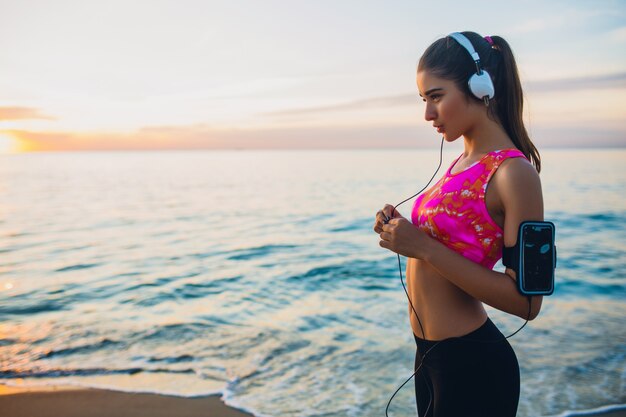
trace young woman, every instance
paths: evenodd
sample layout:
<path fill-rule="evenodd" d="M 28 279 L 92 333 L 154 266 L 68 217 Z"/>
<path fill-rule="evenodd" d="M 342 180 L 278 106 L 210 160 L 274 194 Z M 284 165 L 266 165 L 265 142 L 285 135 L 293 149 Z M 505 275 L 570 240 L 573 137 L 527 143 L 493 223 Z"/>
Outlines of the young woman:
<path fill-rule="evenodd" d="M 515 281 L 515 272 L 509 268 L 502 274 L 491 269 L 501 257 L 503 245 L 511 248 L 516 243 L 519 224 L 526 220 L 543 220 L 543 203 L 540 179 L 540 158 L 522 123 L 523 95 L 513 54 L 507 42 L 499 36 L 483 37 L 473 32 L 461 32 L 481 58 L 478 64 L 456 35 L 452 34 L 431 44 L 418 62 L 417 87 L 425 105 L 425 117 L 448 143 L 463 138 L 464 151 L 450 166 L 440 180 L 415 200 L 410 221 L 388 204 L 377 213 L 374 229 L 380 236 L 380 246 L 407 257 L 406 278 L 411 303 L 409 307 L 410 321 L 417 347 L 415 369 L 425 360 L 415 378 L 415 388 L 419 417 L 515 416 L 519 400 L 520 386 L 519 366 L 513 349 L 487 315 L 483 303 L 525 319 L 534 319 L 540 311 L 542 300 L 540 296 L 529 298 L 519 293 Z M 495 92 L 491 98 L 471 91 L 468 81 L 475 74 L 486 74 L 491 78 Z"/>

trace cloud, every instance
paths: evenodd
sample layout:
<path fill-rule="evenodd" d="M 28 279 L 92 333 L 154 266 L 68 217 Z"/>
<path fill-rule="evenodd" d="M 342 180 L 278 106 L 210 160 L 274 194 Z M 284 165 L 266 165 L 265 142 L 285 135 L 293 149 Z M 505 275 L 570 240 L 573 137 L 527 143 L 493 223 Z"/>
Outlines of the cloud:
<path fill-rule="evenodd" d="M 510 28 L 509 33 L 517 33 L 521 34 L 526 33 L 531 33 L 543 30 L 550 27 L 553 23 L 547 19 L 539 18 L 533 18 L 517 24 Z"/>
<path fill-rule="evenodd" d="M 624 26 L 613 30 L 608 34 L 608 38 L 611 40 L 619 42 L 626 42 L 626 26 Z"/>
<path fill-rule="evenodd" d="M 56 118 L 49 116 L 41 114 L 38 109 L 34 108 L 26 107 L 0 107 L 0 121 L 32 119 L 56 120 Z"/>
<path fill-rule="evenodd" d="M 579 77 L 548 80 L 529 81 L 525 83 L 529 90 L 540 93 L 545 92 L 566 91 L 570 91 L 590 89 L 621 88 L 626 87 L 626 72 L 619 73 Z"/>
<path fill-rule="evenodd" d="M 276 117 L 305 116 L 350 111 L 360 111 L 368 109 L 380 109 L 400 106 L 413 105 L 421 99 L 415 94 L 404 94 L 388 96 L 367 98 L 322 106 L 316 106 L 281 110 L 260 114 L 264 116 Z M 523 86 L 532 92 L 539 93 L 561 91 L 573 91 L 591 89 L 622 88 L 626 86 L 626 72 L 609 74 L 546 80 L 526 81 Z"/>
<path fill-rule="evenodd" d="M 390 123 L 376 126 L 357 125 L 337 127 L 314 127 L 258 129 L 219 129 L 203 124 L 183 126 L 149 126 L 134 132 L 122 132 L 100 133 L 38 132 L 6 130 L 0 132 L 9 134 L 20 142 L 20 150 L 27 151 L 173 150 L 264 149 L 350 149 L 375 148 L 382 149 L 405 148 L 433 148 L 439 146 L 440 138 L 431 127 L 423 124 L 408 124 Z M 539 148 L 566 146 L 625 147 L 626 128 L 619 126 L 607 127 L 603 129 L 591 128 L 585 124 L 574 125 L 568 123 L 560 126 L 534 125 L 531 134 L 534 142 Z"/>
<path fill-rule="evenodd" d="M 558 14 L 554 13 L 544 13 L 545 17 L 534 17 L 513 25 L 506 31 L 510 34 L 536 34 L 547 31 L 556 31 L 565 28 L 569 29 L 582 26 L 588 25 L 591 20 L 608 16 L 612 16 L 615 12 L 615 10 L 598 8 L 590 9 L 575 9 L 571 8 L 569 9 L 561 10 Z"/>
<path fill-rule="evenodd" d="M 601 147 L 622 148 L 626 147 L 626 130 L 617 128 L 600 129 L 583 125 L 577 126 L 569 126 L 547 127 L 539 126 L 531 129 L 532 140 L 539 149 L 546 147 L 558 148 L 559 147 L 571 148 L 575 147 L 584 148 L 597 148 Z"/>
<path fill-rule="evenodd" d="M 432 136 L 431 127 L 416 125 L 387 125 L 368 127 L 359 126 L 282 128 L 262 129 L 219 129 L 204 125 L 191 125 L 187 126 L 154 126 L 142 128 L 135 132 L 125 133 L 116 132 L 106 133 L 33 132 L 22 130 L 5 130 L 0 132 L 9 134 L 19 140 L 21 151 L 63 151 L 136 150 L 168 150 L 221 149 L 320 149 L 429 147 L 432 143 L 419 139 Z"/>
<path fill-rule="evenodd" d="M 373 108 L 384 108 L 398 106 L 402 106 L 410 104 L 415 104 L 418 99 L 417 95 L 411 94 L 405 94 L 403 95 L 398 95 L 363 99 L 330 105 L 303 108 L 291 109 L 265 113 L 262 115 L 271 116 L 276 116 L 280 117 L 284 116 L 303 115 L 327 113 L 341 111 L 356 111 Z"/>

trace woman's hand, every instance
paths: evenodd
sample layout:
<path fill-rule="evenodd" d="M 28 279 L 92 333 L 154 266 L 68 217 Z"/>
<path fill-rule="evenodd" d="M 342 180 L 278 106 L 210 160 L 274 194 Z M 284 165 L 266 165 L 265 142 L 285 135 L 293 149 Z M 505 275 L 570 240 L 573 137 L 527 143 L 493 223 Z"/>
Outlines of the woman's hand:
<path fill-rule="evenodd" d="M 434 240 L 424 232 L 415 226 L 406 219 L 402 217 L 390 219 L 389 224 L 383 224 L 379 244 L 382 247 L 404 256 L 419 259 L 423 259 L 429 246 Z"/>
<path fill-rule="evenodd" d="M 390 205 L 391 204 L 386 204 L 383 208 L 376 213 L 376 215 L 374 227 L 374 231 L 379 234 L 383 231 L 382 226 L 386 223 L 386 219 L 399 218 L 405 218 L 396 210 L 394 210 L 394 206 Z"/>

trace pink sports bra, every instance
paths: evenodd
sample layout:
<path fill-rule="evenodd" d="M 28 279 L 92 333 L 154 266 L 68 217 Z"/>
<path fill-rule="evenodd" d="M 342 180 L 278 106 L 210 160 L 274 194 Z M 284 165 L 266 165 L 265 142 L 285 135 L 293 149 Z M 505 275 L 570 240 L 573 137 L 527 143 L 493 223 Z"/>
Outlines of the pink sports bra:
<path fill-rule="evenodd" d="M 508 158 L 527 157 L 517 149 L 506 149 L 489 152 L 479 160 L 461 172 L 451 174 L 451 170 L 462 155 L 455 160 L 441 179 L 417 198 L 413 206 L 411 217 L 412 223 L 451 249 L 465 257 L 490 269 L 495 265 L 502 255 L 503 231 L 495 222 L 488 213 L 485 202 L 485 195 L 487 184 L 501 163 Z"/>

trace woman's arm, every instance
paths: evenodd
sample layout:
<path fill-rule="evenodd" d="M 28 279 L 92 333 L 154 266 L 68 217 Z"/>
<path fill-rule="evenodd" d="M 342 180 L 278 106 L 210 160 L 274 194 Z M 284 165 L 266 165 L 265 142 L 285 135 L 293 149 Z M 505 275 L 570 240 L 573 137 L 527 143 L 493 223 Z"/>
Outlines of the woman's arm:
<path fill-rule="evenodd" d="M 528 315 L 528 297 L 519 293 L 515 281 L 515 272 L 507 268 L 505 273 L 490 270 L 466 258 L 434 239 L 430 239 L 428 244 L 416 249 L 417 257 L 429 262 L 441 275 L 473 297 L 493 307 L 526 319 Z M 501 200 L 505 216 L 504 227 L 504 246 L 515 246 L 519 224 L 526 220 L 543 221 L 543 202 L 540 178 L 534 167 L 527 161 L 521 158 L 513 158 L 503 162 L 492 178 L 489 187 L 495 187 Z M 537 316 L 541 308 L 542 296 L 533 296 L 530 321 Z"/>
<path fill-rule="evenodd" d="M 515 283 L 514 272 L 507 269 L 506 273 L 490 270 L 466 258 L 433 239 L 433 244 L 428 253 L 423 259 L 430 263 L 438 272 L 451 282 L 473 297 L 497 309 L 532 321 L 538 314 L 541 308 L 542 296 L 532 296 L 531 310 L 529 315 L 528 297 L 520 294 Z"/>

